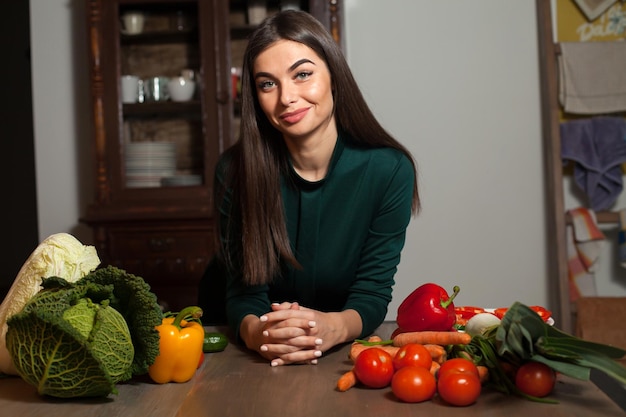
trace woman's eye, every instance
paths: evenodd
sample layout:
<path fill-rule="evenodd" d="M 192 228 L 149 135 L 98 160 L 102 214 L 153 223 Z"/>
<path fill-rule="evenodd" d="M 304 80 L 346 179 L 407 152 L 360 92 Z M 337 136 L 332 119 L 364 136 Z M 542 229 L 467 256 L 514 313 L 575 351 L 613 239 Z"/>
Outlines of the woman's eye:
<path fill-rule="evenodd" d="M 267 90 L 273 87 L 275 84 L 273 81 L 269 80 L 265 80 L 258 83 L 258 88 L 262 90 Z"/>
<path fill-rule="evenodd" d="M 312 75 L 312 72 L 308 71 L 302 71 L 297 73 L 295 78 L 299 80 L 304 80 L 308 78 Z"/>

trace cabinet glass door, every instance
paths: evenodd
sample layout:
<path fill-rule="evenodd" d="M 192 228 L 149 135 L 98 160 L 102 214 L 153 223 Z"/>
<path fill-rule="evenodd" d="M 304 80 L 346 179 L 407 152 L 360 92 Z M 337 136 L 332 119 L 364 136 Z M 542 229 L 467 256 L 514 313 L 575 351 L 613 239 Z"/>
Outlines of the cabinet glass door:
<path fill-rule="evenodd" d="M 202 109 L 199 74 L 201 63 L 197 3 L 171 2 L 119 5 L 119 95 L 121 105 L 120 120 L 120 162 L 122 186 L 128 188 L 146 188 L 195 186 L 204 184 L 204 147 Z"/>

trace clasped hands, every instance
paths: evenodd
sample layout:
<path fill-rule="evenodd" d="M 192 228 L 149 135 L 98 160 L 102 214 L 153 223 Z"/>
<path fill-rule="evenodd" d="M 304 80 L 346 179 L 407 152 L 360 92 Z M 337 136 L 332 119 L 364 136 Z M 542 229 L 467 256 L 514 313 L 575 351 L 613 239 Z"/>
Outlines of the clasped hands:
<path fill-rule="evenodd" d="M 285 302 L 271 304 L 271 311 L 258 317 L 251 314 L 245 317 L 240 328 L 240 334 L 249 349 L 255 350 L 263 357 L 269 360 L 272 366 L 292 364 L 316 364 L 319 357 L 326 351 L 339 344 L 352 340 L 360 335 L 362 327 L 362 321 L 358 312 L 352 309 L 348 309 L 338 312 L 323 312 L 301 306 L 296 302 Z"/>
<path fill-rule="evenodd" d="M 257 327 L 261 336 L 257 333 L 256 349 L 264 358 L 269 359 L 272 366 L 300 363 L 317 364 L 317 358 L 322 356 L 324 341 L 321 336 L 321 331 L 318 320 L 322 319 L 322 313 L 301 306 L 297 303 L 284 302 L 280 304 L 276 303 L 271 305 L 271 311 L 259 317 Z"/>

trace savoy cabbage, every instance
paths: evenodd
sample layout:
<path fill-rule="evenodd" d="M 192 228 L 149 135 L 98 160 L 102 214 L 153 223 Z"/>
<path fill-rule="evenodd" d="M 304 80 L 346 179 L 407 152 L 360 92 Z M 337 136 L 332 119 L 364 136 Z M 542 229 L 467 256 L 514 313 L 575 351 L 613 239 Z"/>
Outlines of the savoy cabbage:
<path fill-rule="evenodd" d="M 113 267 L 106 267 L 87 275 L 74 284 L 58 277 L 45 278 L 42 285 L 44 289 L 31 298 L 21 311 L 9 318 L 6 344 L 19 375 L 27 382 L 36 387 L 40 394 L 64 398 L 105 396 L 116 392 L 116 383 L 130 379 L 134 375 L 145 373 L 158 353 L 158 333 L 154 328 L 161 322 L 162 314 L 156 301 L 156 296 L 150 292 L 148 285 L 140 278 Z"/>

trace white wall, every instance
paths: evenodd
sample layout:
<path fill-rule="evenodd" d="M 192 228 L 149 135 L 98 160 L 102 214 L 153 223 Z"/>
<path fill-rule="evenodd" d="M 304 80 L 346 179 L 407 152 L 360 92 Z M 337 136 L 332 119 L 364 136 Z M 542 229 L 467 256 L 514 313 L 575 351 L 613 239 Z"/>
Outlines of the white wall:
<path fill-rule="evenodd" d="M 423 211 L 411 224 L 388 318 L 392 319 L 401 300 L 424 281 L 437 282 L 450 290 L 455 284 L 463 287 L 456 303 L 489 306 L 508 305 L 516 300 L 531 304 L 547 303 L 546 249 L 535 10 L 533 1 L 499 0 L 448 1 L 430 0 L 345 0 L 347 57 L 368 101 L 385 126 L 411 149 L 419 164 Z M 74 233 L 86 243 L 92 236 L 77 220 L 92 197 L 89 96 L 87 74 L 83 0 L 31 0 L 35 131 L 40 238 L 63 230 Z"/>
<path fill-rule="evenodd" d="M 535 7 L 532 1 L 475 0 L 470 2 L 446 2 L 431 0 L 397 0 L 386 2 L 347 0 L 347 54 L 352 68 L 375 112 L 392 133 L 409 146 L 420 166 L 423 210 L 410 227 L 389 315 L 393 317 L 400 302 L 413 289 L 425 281 L 437 282 L 450 290 L 456 284 L 462 287 L 456 304 L 491 306 L 509 305 L 516 300 L 531 304 L 547 303 L 545 222 Z"/>
<path fill-rule="evenodd" d="M 90 124 L 91 119 L 88 74 L 86 18 L 84 0 L 30 0 L 33 102 L 39 233 L 41 240 L 54 233 L 63 232 L 71 233 L 85 243 L 92 242 L 91 230 L 77 220 L 93 197 L 93 161 Z"/>

